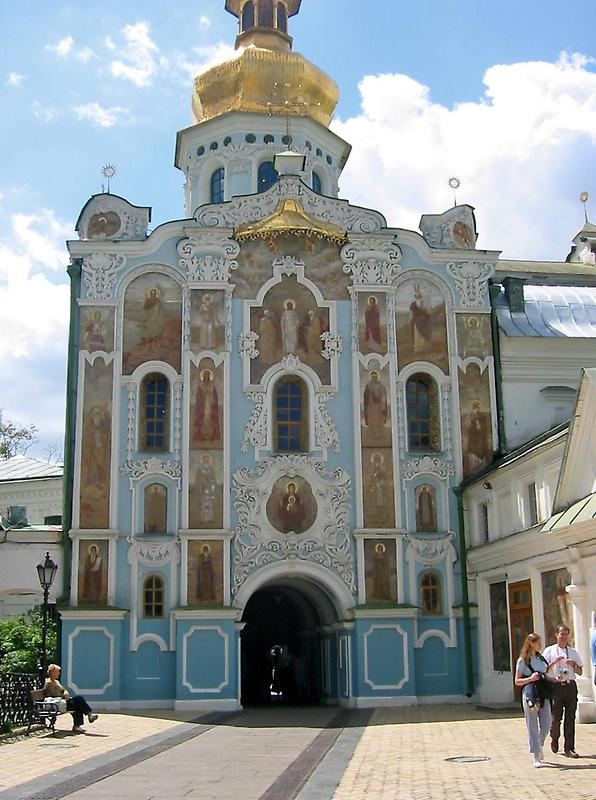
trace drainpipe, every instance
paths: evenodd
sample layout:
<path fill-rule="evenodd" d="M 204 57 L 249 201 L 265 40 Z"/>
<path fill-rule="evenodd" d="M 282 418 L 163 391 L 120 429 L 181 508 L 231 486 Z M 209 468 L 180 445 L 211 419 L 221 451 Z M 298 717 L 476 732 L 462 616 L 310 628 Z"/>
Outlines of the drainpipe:
<path fill-rule="evenodd" d="M 497 284 L 491 284 L 489 288 L 489 293 L 491 309 L 491 328 L 494 360 L 495 380 L 495 388 L 497 412 L 497 427 L 499 450 L 499 454 L 501 455 L 507 452 L 507 445 L 505 429 L 504 411 L 502 387 L 501 353 L 499 331 L 496 304 L 496 300 L 501 292 L 501 287 Z"/>
<path fill-rule="evenodd" d="M 64 563 L 63 594 L 60 599 L 64 604 L 68 604 L 70 599 L 71 569 L 71 542 L 69 534 L 72 524 L 74 466 L 75 444 L 75 424 L 77 399 L 79 311 L 77 301 L 80 293 L 81 273 L 80 259 L 76 259 L 66 270 L 70 278 L 70 315 L 67 370 L 66 416 L 64 450 L 63 494 L 63 545 Z"/>
<path fill-rule="evenodd" d="M 453 489 L 457 499 L 458 515 L 459 548 L 460 554 L 460 567 L 464 632 L 465 661 L 466 669 L 466 683 L 467 687 L 466 696 L 471 697 L 474 689 L 473 668 L 472 648 L 471 625 L 469 601 L 466 551 L 465 530 L 463 500 L 463 488 L 460 486 Z"/>

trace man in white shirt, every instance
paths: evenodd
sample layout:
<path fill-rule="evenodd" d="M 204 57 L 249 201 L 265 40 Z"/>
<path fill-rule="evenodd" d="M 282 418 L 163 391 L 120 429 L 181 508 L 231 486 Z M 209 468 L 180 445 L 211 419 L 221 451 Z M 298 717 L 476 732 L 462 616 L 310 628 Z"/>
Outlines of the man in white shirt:
<path fill-rule="evenodd" d="M 583 665 L 577 650 L 567 644 L 571 630 L 564 624 L 558 626 L 556 637 L 556 643 L 547 647 L 543 654 L 545 659 L 551 664 L 555 661 L 554 676 L 557 680 L 553 702 L 553 714 L 550 732 L 551 740 L 551 750 L 556 754 L 559 749 L 559 742 L 561 721 L 563 718 L 564 746 L 564 752 L 567 757 L 575 758 L 579 757 L 575 749 L 575 719 L 578 691 L 575 679 L 576 675 L 581 676 L 583 671 Z"/>

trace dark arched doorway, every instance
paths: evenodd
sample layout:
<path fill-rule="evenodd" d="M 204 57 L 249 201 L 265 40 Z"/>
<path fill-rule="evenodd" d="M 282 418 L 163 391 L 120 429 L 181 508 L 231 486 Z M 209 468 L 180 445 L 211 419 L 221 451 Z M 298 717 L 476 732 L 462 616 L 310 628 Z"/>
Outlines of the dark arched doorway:
<path fill-rule="evenodd" d="M 319 628 L 324 624 L 324 614 L 314 599 L 305 592 L 296 587 L 280 584 L 272 584 L 257 590 L 247 602 L 242 618 L 244 625 L 241 635 L 241 696 L 243 705 L 259 705 L 273 702 L 296 703 L 315 703 L 320 701 L 323 693 L 324 669 L 321 665 Z M 272 670 L 275 660 L 278 664 L 279 687 L 282 695 L 271 694 Z M 278 645 L 284 651 L 276 657 L 272 655 L 272 649 Z"/>

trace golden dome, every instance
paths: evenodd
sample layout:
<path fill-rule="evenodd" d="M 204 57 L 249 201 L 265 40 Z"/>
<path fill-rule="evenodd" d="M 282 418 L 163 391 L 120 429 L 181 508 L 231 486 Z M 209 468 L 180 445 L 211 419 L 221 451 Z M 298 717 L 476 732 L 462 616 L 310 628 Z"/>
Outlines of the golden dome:
<path fill-rule="evenodd" d="M 205 121 L 230 111 L 245 111 L 278 115 L 294 115 L 311 117 L 325 126 L 329 125 L 339 98 L 339 91 L 336 83 L 324 72 L 299 54 L 291 51 L 283 52 L 249 46 L 230 60 L 213 67 L 195 78 L 192 106 L 196 122 Z"/>
<path fill-rule="evenodd" d="M 333 223 L 321 221 L 312 217 L 306 212 L 297 198 L 286 198 L 280 201 L 276 210 L 258 222 L 245 224 L 234 231 L 234 238 L 239 241 L 262 238 L 267 239 L 283 235 L 308 236 L 327 240 L 337 244 L 342 244 L 347 241 L 347 233 Z"/>
<path fill-rule="evenodd" d="M 301 55 L 291 51 L 292 40 L 285 27 L 287 17 L 297 14 L 300 6 L 299 0 L 286 0 L 277 3 L 277 8 L 284 6 L 286 15 L 281 22 L 278 10 L 272 18 L 272 3 L 267 0 L 250 0 L 243 3 L 239 0 L 227 0 L 226 9 L 239 18 L 240 32 L 236 42 L 238 53 L 228 61 L 213 67 L 196 77 L 192 101 L 193 114 L 196 122 L 206 121 L 231 111 L 242 111 L 280 115 L 308 116 L 325 126 L 329 125 L 339 98 L 339 91 L 336 83 L 324 72 Z M 251 5 L 250 21 L 243 17 L 243 9 Z"/>

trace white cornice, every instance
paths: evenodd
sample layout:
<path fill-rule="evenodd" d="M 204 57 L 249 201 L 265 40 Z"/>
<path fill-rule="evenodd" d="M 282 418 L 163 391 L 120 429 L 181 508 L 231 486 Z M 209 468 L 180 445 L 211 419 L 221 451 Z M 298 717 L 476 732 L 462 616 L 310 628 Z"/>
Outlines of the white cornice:
<path fill-rule="evenodd" d="M 58 610 L 61 617 L 67 620 L 93 620 L 93 621 L 105 619 L 123 619 L 129 612 L 123 609 L 109 609 L 101 610 L 77 608 L 77 609 L 59 609 Z"/>

